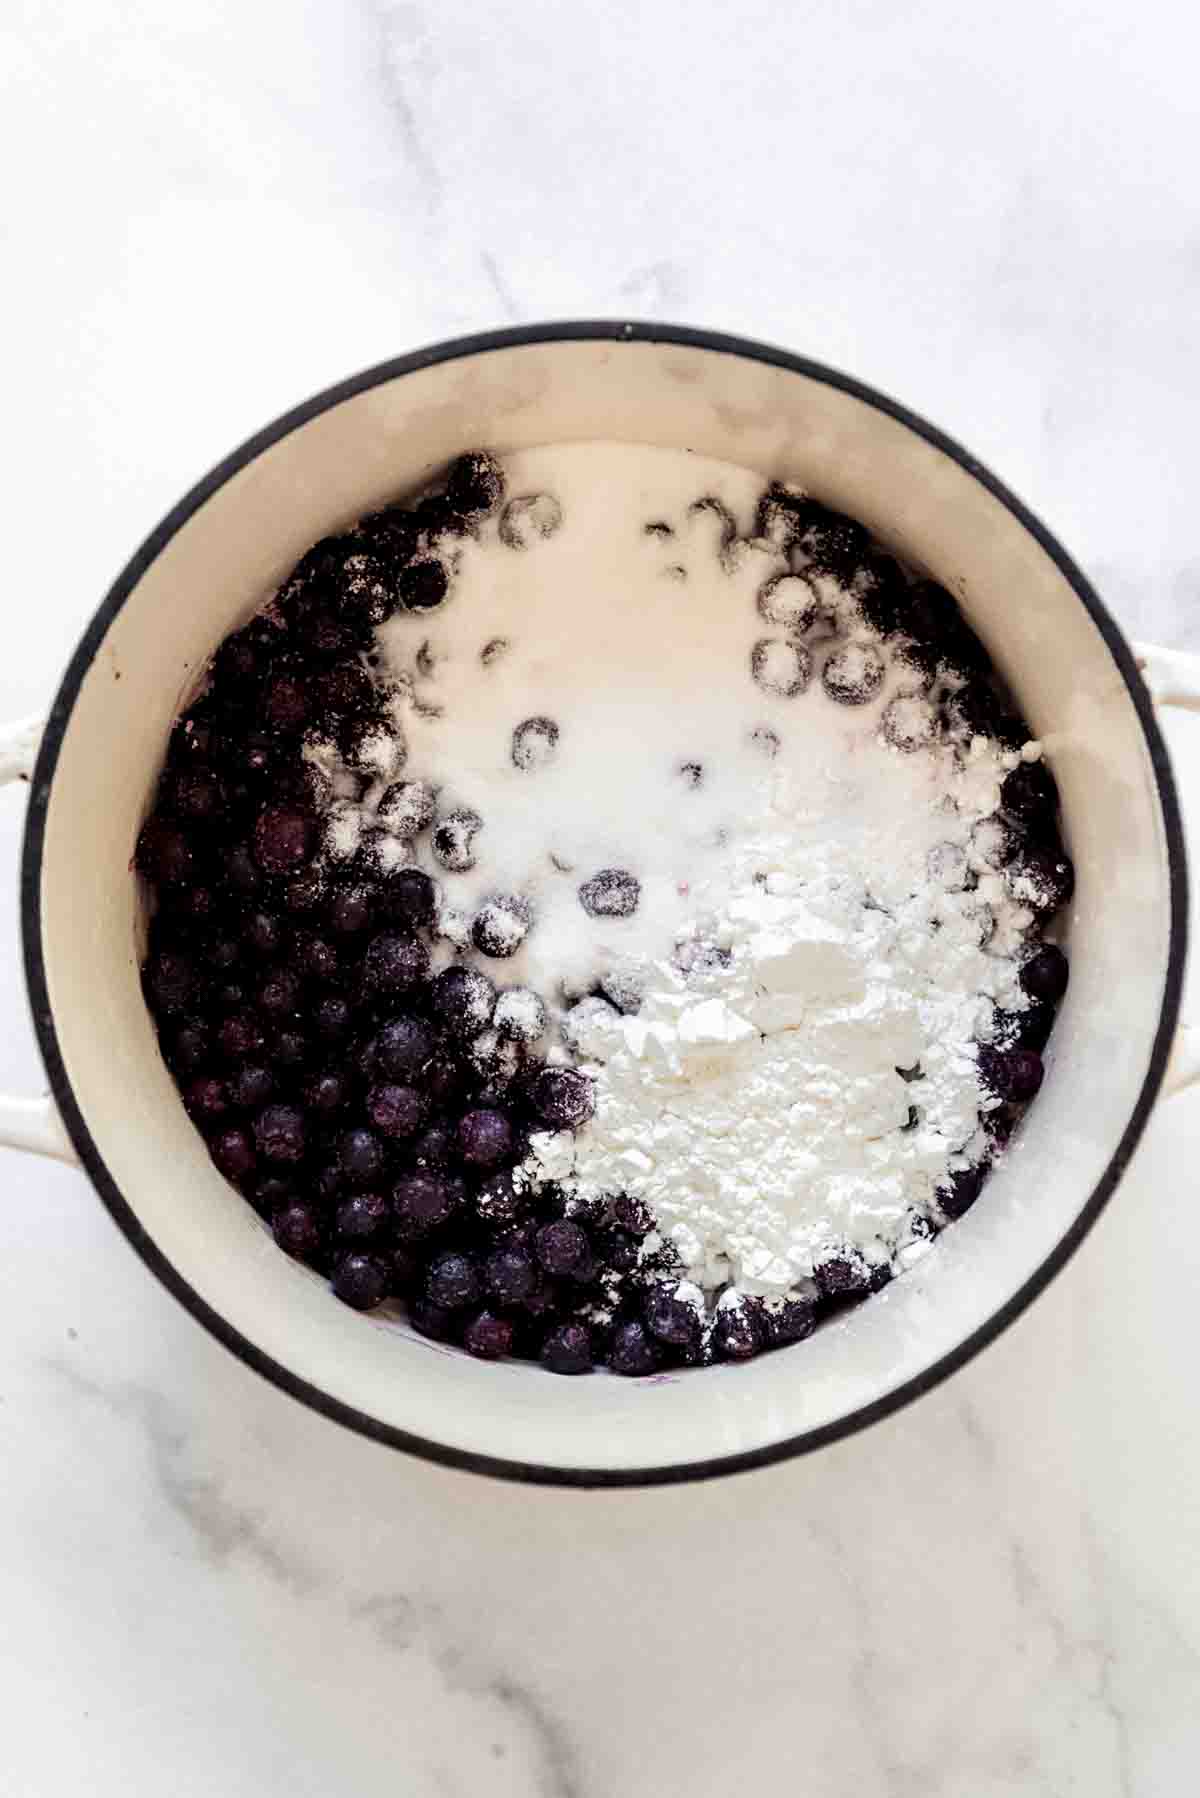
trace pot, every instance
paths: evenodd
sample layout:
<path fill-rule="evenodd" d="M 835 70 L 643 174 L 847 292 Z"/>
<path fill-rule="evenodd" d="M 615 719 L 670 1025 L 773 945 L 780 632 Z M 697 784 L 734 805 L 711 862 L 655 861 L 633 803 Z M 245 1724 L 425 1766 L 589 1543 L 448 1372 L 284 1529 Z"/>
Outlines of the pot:
<path fill-rule="evenodd" d="M 24 948 L 30 999 L 52 1094 L 46 1101 L 0 1101 L 0 1140 L 78 1159 L 140 1257 L 197 1319 L 251 1367 L 325 1415 L 379 1440 L 456 1466 L 531 1480 L 582 1485 L 649 1483 L 726 1473 L 812 1448 L 879 1418 L 958 1368 L 1022 1310 L 1064 1264 L 1115 1189 L 1159 1092 L 1177 1028 L 1186 939 L 1186 858 L 1171 764 L 1135 656 L 1086 580 L 1043 526 L 971 456 L 904 408 L 842 375 L 772 348 L 685 329 L 605 323 L 533 327 L 449 343 L 384 364 L 317 396 L 264 430 L 201 481 L 138 550 L 87 627 L 40 734 L 32 724 L 8 733 L 0 773 L 32 772 L 23 872 Z M 173 718 L 223 635 L 252 614 L 312 541 L 427 479 L 456 452 L 479 443 L 503 451 L 585 437 L 685 447 L 806 486 L 951 588 L 1053 761 L 1078 884 L 1069 917 L 1072 982 L 1048 1049 L 1046 1084 L 977 1206 L 910 1273 L 800 1346 L 749 1363 L 631 1381 L 607 1376 L 557 1381 L 532 1364 L 479 1364 L 378 1313 L 366 1319 L 333 1302 L 320 1278 L 280 1254 L 262 1223 L 215 1171 L 161 1059 L 138 981 L 143 927 L 130 861 Z M 1155 662 L 1167 701 L 1200 691 L 1185 656 Z"/>

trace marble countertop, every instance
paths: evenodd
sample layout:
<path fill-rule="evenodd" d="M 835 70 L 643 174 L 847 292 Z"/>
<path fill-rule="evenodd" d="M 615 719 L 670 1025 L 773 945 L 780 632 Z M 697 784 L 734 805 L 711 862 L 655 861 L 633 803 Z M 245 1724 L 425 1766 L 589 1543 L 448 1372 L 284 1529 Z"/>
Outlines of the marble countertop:
<path fill-rule="evenodd" d="M 7 231 L 7 483 L 0 716 L 36 708 L 116 568 L 184 487 L 251 430 L 311 390 L 383 356 L 466 329 L 567 314 L 657 316 L 775 339 L 890 389 L 969 444 L 1050 520 L 1133 635 L 1200 648 L 1200 564 L 1193 527 L 1200 259 L 1194 23 L 1178 4 L 1022 0 L 994 15 L 941 0 L 814 7 L 665 0 L 626 13 L 591 1 L 186 0 L 166 9 L 116 0 L 17 0 L 0 23 Z M 1186 1798 L 1200 1753 L 1199 1233 L 1183 1229 L 1200 1141 L 1200 1106 L 1182 1096 L 1161 1106 L 1127 1184 L 1066 1272 L 999 1344 L 931 1396 L 863 1436 L 763 1474 L 680 1490 L 587 1495 L 512 1488 L 412 1462 L 343 1433 L 260 1382 L 191 1323 L 135 1260 L 78 1172 L 1 1151 L 0 1787 L 8 1798 L 214 1798 L 456 1798 L 706 1798 L 755 1789 L 823 1798 Z M 11 880 L 0 903 L 0 1086 L 33 1092 L 40 1078 L 18 970 Z M 11 789 L 0 804 L 0 854 L 16 859 L 21 801 Z"/>

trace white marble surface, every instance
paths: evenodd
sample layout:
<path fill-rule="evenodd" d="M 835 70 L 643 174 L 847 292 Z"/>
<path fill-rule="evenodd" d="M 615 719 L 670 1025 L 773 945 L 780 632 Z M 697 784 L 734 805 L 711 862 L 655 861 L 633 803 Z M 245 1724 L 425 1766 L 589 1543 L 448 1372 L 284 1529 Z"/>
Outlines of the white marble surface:
<path fill-rule="evenodd" d="M 1194 500 L 1200 261 L 1194 21 L 1170 0 L 1017 0 L 1004 10 L 863 0 L 825 7 L 659 0 L 638 13 L 584 1 L 186 0 L 167 8 L 130 0 L 16 0 L 0 18 L 0 148 L 6 168 L 7 478 L 0 710 L 19 714 L 40 702 L 115 568 L 183 488 L 246 433 L 305 393 L 372 360 L 444 335 L 516 319 L 628 312 L 775 338 L 889 388 L 969 443 L 1054 523 L 1133 633 L 1200 648 Z M 261 1384 L 190 1323 L 135 1261 L 78 1173 L 1 1151 L 0 1788 L 8 1798 L 308 1796 L 675 1798 L 780 1790 L 815 1798 L 1186 1798 L 1200 1757 L 1200 1416 L 1195 1397 L 1200 1238 L 1191 1223 L 1200 1108 L 1181 1097 L 1162 1107 L 1132 1176 L 1071 1267 L 999 1345 L 927 1400 L 862 1437 L 788 1467 L 692 1490 L 606 1496 L 518 1490 L 415 1464 L 345 1435 Z M 31 1091 L 38 1080 L 5 894 L 0 1082 Z M 15 859 L 20 798 L 0 805 L 0 853 Z"/>

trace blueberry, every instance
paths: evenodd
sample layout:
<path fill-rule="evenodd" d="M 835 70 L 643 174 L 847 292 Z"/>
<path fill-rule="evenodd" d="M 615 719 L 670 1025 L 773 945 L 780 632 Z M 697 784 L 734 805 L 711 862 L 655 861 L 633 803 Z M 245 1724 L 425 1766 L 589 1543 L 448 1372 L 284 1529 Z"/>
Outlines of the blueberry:
<path fill-rule="evenodd" d="M 295 734 L 304 729 L 310 715 L 310 700 L 306 684 L 301 677 L 284 672 L 275 675 L 267 684 L 262 701 L 262 714 L 269 729 L 284 734 Z"/>
<path fill-rule="evenodd" d="M 242 1182 L 254 1172 L 256 1160 L 252 1139 L 246 1130 L 236 1125 L 220 1130 L 209 1142 L 209 1151 L 212 1159 L 221 1173 L 228 1179 L 236 1183 Z"/>
<path fill-rule="evenodd" d="M 980 1076 L 985 1087 L 1001 1099 L 1009 1102 L 1024 1103 L 1035 1096 L 1043 1081 L 1044 1069 L 1041 1055 L 1030 1049 L 999 1049 L 986 1044 L 977 1051 Z"/>
<path fill-rule="evenodd" d="M 883 684 L 885 669 L 884 659 L 878 648 L 867 639 L 854 639 L 837 648 L 827 657 L 822 669 L 822 684 L 830 698 L 847 705 L 857 705 L 869 702 L 879 691 Z"/>
<path fill-rule="evenodd" d="M 260 1216 L 269 1219 L 295 1201 L 297 1196 L 292 1181 L 280 1174 L 271 1174 L 257 1181 L 250 1196 L 251 1203 Z"/>
<path fill-rule="evenodd" d="M 484 450 L 462 454 L 450 465 L 446 485 L 447 497 L 460 512 L 472 514 L 491 510 L 500 503 L 504 490 L 504 477 L 499 462 Z"/>
<path fill-rule="evenodd" d="M 653 1217 L 648 1207 L 638 1198 L 622 1193 L 611 1198 L 608 1203 L 609 1215 L 617 1226 L 635 1236 L 645 1236 L 653 1227 Z"/>
<path fill-rule="evenodd" d="M 512 1124 L 504 1113 L 493 1108 L 481 1107 L 466 1112 L 458 1124 L 457 1139 L 459 1151 L 465 1161 L 475 1166 L 491 1166 L 504 1159 L 511 1151 L 513 1144 Z"/>
<path fill-rule="evenodd" d="M 388 1294 L 388 1276 L 383 1266 L 373 1258 L 363 1254 L 353 1253 L 344 1257 L 335 1267 L 331 1283 L 333 1292 L 343 1302 L 355 1310 L 364 1311 L 376 1308 Z"/>
<path fill-rule="evenodd" d="M 490 980 L 476 969 L 456 966 L 442 971 L 431 981 L 430 1002 L 434 1015 L 451 1036 L 461 1039 L 472 1038 L 490 1022 L 496 999 L 495 989 Z"/>
<path fill-rule="evenodd" d="M 641 1008 L 645 994 L 645 971 L 635 963 L 618 963 L 605 971 L 598 981 L 599 993 L 621 1013 L 627 1015 L 636 1015 Z"/>
<path fill-rule="evenodd" d="M 748 735 L 750 746 L 759 754 L 769 760 L 775 758 L 778 754 L 781 744 L 778 734 L 768 726 L 760 725 L 753 728 Z"/>
<path fill-rule="evenodd" d="M 542 1364 L 550 1371 L 560 1374 L 583 1374 L 591 1371 L 593 1366 L 591 1337 L 586 1325 L 570 1322 L 552 1328 L 544 1340 L 541 1351 Z"/>
<path fill-rule="evenodd" d="M 372 939 L 367 948 L 362 970 L 363 986 L 370 994 L 381 995 L 403 992 L 417 984 L 428 973 L 429 957 L 427 948 L 415 937 L 407 934 L 381 933 Z"/>
<path fill-rule="evenodd" d="M 358 1192 L 344 1199 L 337 1208 L 335 1222 L 337 1234 L 341 1239 L 366 1240 L 375 1237 L 382 1232 L 389 1218 L 389 1207 L 385 1198 L 378 1192 Z"/>
<path fill-rule="evenodd" d="M 147 962 L 144 978 L 147 994 L 154 1009 L 159 1015 L 168 1015 L 181 1011 L 190 997 L 195 983 L 195 974 L 192 962 L 185 954 L 168 949 L 162 949 Z"/>
<path fill-rule="evenodd" d="M 432 824 L 436 810 L 436 790 L 425 780 L 405 780 L 389 786 L 381 797 L 377 810 L 378 821 L 395 835 L 405 840 L 415 837 Z"/>
<path fill-rule="evenodd" d="M 283 943 L 283 929 L 276 913 L 257 908 L 249 914 L 242 929 L 242 940 L 247 950 L 252 956 L 270 960 L 278 955 Z"/>
<path fill-rule="evenodd" d="M 213 1122 L 225 1113 L 229 1104 L 229 1092 L 224 1082 L 212 1076 L 200 1076 L 189 1083 L 182 1093 L 184 1104 L 190 1114 L 202 1124 Z"/>
<path fill-rule="evenodd" d="M 938 1189 L 937 1198 L 941 1210 L 950 1219 L 960 1218 L 974 1203 L 978 1196 L 987 1173 L 986 1165 L 979 1164 L 965 1169 L 959 1170 L 948 1176 L 948 1183 Z"/>
<path fill-rule="evenodd" d="M 344 1132 L 339 1139 L 338 1146 L 339 1163 L 347 1180 L 356 1185 L 365 1186 L 375 1181 L 383 1171 L 385 1160 L 383 1144 L 375 1133 L 363 1127 L 354 1127 Z"/>
<path fill-rule="evenodd" d="M 1058 806 L 1058 792 L 1054 778 L 1046 764 L 1041 760 L 1032 762 L 1022 761 L 1005 776 L 1000 788 L 1001 806 L 1006 815 L 1017 824 L 1032 825 L 1044 820 L 1052 822 Z"/>
<path fill-rule="evenodd" d="M 500 540 L 507 547 L 514 550 L 528 549 L 541 540 L 549 539 L 562 525 L 563 513 L 559 502 L 547 492 L 520 496 L 511 500 L 502 513 L 499 525 Z"/>
<path fill-rule="evenodd" d="M 503 990 L 496 1002 L 492 1019 L 493 1026 L 500 1035 L 527 1046 L 536 1042 L 545 1032 L 547 1021 L 546 1008 L 540 996 L 529 988 L 517 986 Z"/>
<path fill-rule="evenodd" d="M 400 1246 L 392 1249 L 387 1258 L 389 1277 L 389 1293 L 398 1296 L 407 1295 L 417 1283 L 420 1271 L 420 1265 L 416 1254 L 410 1247 Z"/>
<path fill-rule="evenodd" d="M 418 528 L 410 513 L 399 507 L 389 507 L 363 518 L 358 527 L 360 534 L 374 552 L 393 565 L 407 562 L 417 552 L 419 533 Z"/>
<path fill-rule="evenodd" d="M 419 1018 L 410 1014 L 398 1014 L 383 1025 L 374 1041 L 374 1065 L 389 1080 L 403 1081 L 420 1070 L 433 1052 L 433 1037 L 427 1025 Z"/>
<path fill-rule="evenodd" d="M 773 1346 L 784 1346 L 803 1340 L 812 1333 L 816 1320 L 817 1290 L 814 1283 L 808 1281 L 804 1290 L 798 1289 L 765 1302 L 762 1309 L 762 1319 L 768 1342 Z"/>
<path fill-rule="evenodd" d="M 412 562 L 402 569 L 397 580 L 397 593 L 402 606 L 409 611 L 426 611 L 438 608 L 447 598 L 449 582 L 446 567 L 438 560 L 423 558 Z"/>
<path fill-rule="evenodd" d="M 345 998 L 335 993 L 325 993 L 317 1000 L 312 1013 L 314 1027 L 318 1035 L 327 1041 L 338 1041 L 346 1036 L 352 1020 L 351 1007 Z"/>
<path fill-rule="evenodd" d="M 222 1019 L 217 1031 L 217 1041 L 222 1054 L 230 1060 L 243 1060 L 261 1051 L 265 1041 L 264 1031 L 257 1017 L 251 1011 L 238 1009 Z"/>
<path fill-rule="evenodd" d="M 524 771 L 542 768 L 550 763 L 556 755 L 560 733 L 558 725 L 548 717 L 534 715 L 517 725 L 513 732 L 510 753 L 514 766 Z"/>
<path fill-rule="evenodd" d="M 757 1355 L 764 1345 L 764 1331 L 758 1307 L 749 1300 L 742 1297 L 736 1304 L 721 1304 L 716 1307 L 713 1332 L 713 1348 L 717 1358 L 727 1361 L 745 1361 Z"/>
<path fill-rule="evenodd" d="M 421 1297 L 415 1297 L 409 1303 L 409 1318 L 415 1330 L 432 1340 L 443 1342 L 452 1341 L 457 1334 L 458 1322 L 454 1313 Z"/>
<path fill-rule="evenodd" d="M 530 1096 L 534 1110 L 544 1122 L 558 1128 L 576 1128 L 592 1116 L 595 1106 L 594 1088 L 591 1079 L 576 1070 L 563 1067 L 544 1067 L 536 1076 L 532 1084 Z"/>
<path fill-rule="evenodd" d="M 168 804 L 180 817 L 193 821 L 207 821 L 215 817 L 222 807 L 223 795 L 220 781 L 211 769 L 198 764 L 192 764 L 175 770 L 167 785 Z"/>
<path fill-rule="evenodd" d="M 463 1345 L 467 1352 L 479 1358 L 494 1360 L 506 1358 L 512 1351 L 514 1331 L 511 1322 L 485 1310 L 477 1315 L 467 1326 L 463 1338 Z"/>
<path fill-rule="evenodd" d="M 470 528 L 466 518 L 447 493 L 432 493 L 419 500 L 413 510 L 414 520 L 428 542 L 432 543 L 442 536 L 466 534 Z"/>
<path fill-rule="evenodd" d="M 431 1126 L 421 1133 L 413 1145 L 413 1158 L 418 1168 L 445 1168 L 456 1153 L 456 1143 L 454 1133 L 444 1124 L 438 1123 Z"/>
<path fill-rule="evenodd" d="M 482 826 L 482 820 L 478 814 L 468 808 L 458 808 L 445 814 L 435 826 L 431 841 L 432 851 L 438 862 L 450 872 L 468 872 L 475 866 L 475 858 L 472 847 L 473 838 Z"/>
<path fill-rule="evenodd" d="M 436 904 L 436 891 L 433 881 L 419 869 L 407 867 L 389 875 L 381 893 L 381 904 L 389 920 L 414 928 L 430 925 L 433 918 Z"/>
<path fill-rule="evenodd" d="M 803 644 L 777 639 L 764 638 L 756 642 L 752 649 L 750 663 L 752 678 L 763 691 L 778 697 L 793 697 L 805 691 L 811 678 L 812 660 L 810 652 Z"/>
<path fill-rule="evenodd" d="M 310 1180 L 310 1193 L 313 1201 L 325 1205 L 339 1201 L 345 1190 L 346 1182 L 340 1165 L 331 1163 L 319 1168 Z"/>
<path fill-rule="evenodd" d="M 328 668 L 318 675 L 314 682 L 314 699 L 320 713 L 343 719 L 372 713 L 375 706 L 375 694 L 369 673 L 355 660 Z"/>
<path fill-rule="evenodd" d="M 816 615 L 817 596 L 809 582 L 800 574 L 778 574 L 768 580 L 758 593 L 757 605 L 760 615 L 769 623 L 800 635 L 811 627 Z"/>
<path fill-rule="evenodd" d="M 1042 917 L 1049 917 L 1070 899 L 1074 890 L 1074 868 L 1068 857 L 1059 849 L 1037 846 L 1025 846 L 1006 869 L 1006 884 L 1012 897 Z"/>
<path fill-rule="evenodd" d="M 516 953 L 521 946 L 530 927 L 531 911 L 526 901 L 516 895 L 497 895 L 485 902 L 477 913 L 472 923 L 472 940 L 479 952 L 493 958 L 506 958 Z"/>
<path fill-rule="evenodd" d="M 506 1225 L 515 1222 L 527 1207 L 523 1192 L 516 1190 L 510 1170 L 501 1170 L 491 1174 L 484 1180 L 475 1194 L 474 1208 L 481 1221 L 489 1225 Z"/>
<path fill-rule="evenodd" d="M 860 593 L 859 608 L 865 623 L 881 637 L 890 638 L 902 632 L 912 635 L 912 610 L 909 587 L 899 566 L 893 559 L 881 553 L 869 552 L 863 563 L 862 573 L 865 578 L 865 589 Z"/>
<path fill-rule="evenodd" d="M 276 1244 L 289 1255 L 304 1262 L 316 1259 L 321 1243 L 321 1232 L 318 1217 L 312 1207 L 299 1201 L 294 1201 L 277 1210 L 272 1219 L 272 1229 Z"/>
<path fill-rule="evenodd" d="M 315 870 L 310 870 L 288 882 L 283 892 L 283 902 L 289 913 L 300 915 L 312 912 L 320 905 L 327 895 L 327 883 L 323 875 Z M 256 881 L 259 875 L 255 866 Z"/>
<path fill-rule="evenodd" d="M 396 1181 L 392 1192 L 393 1206 L 398 1232 L 407 1239 L 418 1238 L 447 1223 L 458 1208 L 460 1201 L 460 1190 L 456 1183 L 441 1175 L 419 1170 Z"/>
<path fill-rule="evenodd" d="M 537 1271 L 529 1257 L 516 1248 L 502 1247 L 494 1250 L 485 1263 L 484 1272 L 485 1285 L 489 1294 L 497 1303 L 505 1305 L 520 1305 L 529 1297 L 537 1284 Z"/>
<path fill-rule="evenodd" d="M 625 1376 L 643 1376 L 655 1372 L 661 1361 L 660 1353 L 654 1341 L 642 1323 L 636 1320 L 629 1320 L 619 1324 L 614 1331 L 609 1351 L 609 1366 L 614 1373 Z"/>
<path fill-rule="evenodd" d="M 254 1120 L 254 1136 L 258 1151 L 270 1160 L 293 1162 L 303 1159 L 306 1143 L 305 1121 L 302 1111 L 291 1105 L 278 1103 L 266 1106 Z"/>
<path fill-rule="evenodd" d="M 169 1060 L 176 1072 L 184 1075 L 197 1072 L 205 1065 L 212 1050 L 206 1031 L 197 1024 L 189 1022 L 181 1025 L 170 1044 Z"/>
<path fill-rule="evenodd" d="M 138 839 L 135 858 L 139 871 L 151 881 L 166 886 L 181 884 L 192 876 L 195 860 L 191 839 L 181 827 L 161 817 L 153 816 L 144 824 Z"/>
<path fill-rule="evenodd" d="M 482 666 L 490 666 L 508 651 L 511 647 L 510 640 L 500 637 L 489 639 L 479 652 L 479 659 Z"/>
<path fill-rule="evenodd" d="M 1021 967 L 1018 978 L 1023 991 L 1032 999 L 1055 1004 L 1065 993 L 1069 978 L 1069 962 L 1061 949 L 1052 944 L 1042 944 Z"/>
<path fill-rule="evenodd" d="M 755 522 L 755 535 L 785 549 L 799 540 L 807 526 L 822 514 L 822 508 L 802 494 L 790 490 L 778 482 L 772 482 L 764 492 L 758 503 Z"/>
<path fill-rule="evenodd" d="M 829 573 L 845 582 L 852 577 L 868 552 L 870 540 L 868 532 L 862 524 L 833 510 L 810 501 L 803 520 L 799 540 L 813 567 L 820 572 Z"/>
<path fill-rule="evenodd" d="M 886 743 L 907 754 L 929 746 L 935 741 L 937 733 L 937 715 L 933 707 L 919 690 L 911 689 L 896 694 L 883 709 L 880 721 L 880 731 Z"/>
<path fill-rule="evenodd" d="M 640 883 L 634 875 L 625 870 L 608 868 L 600 871 L 579 887 L 579 900 L 585 912 L 594 917 L 628 917 L 636 911 L 641 893 Z"/>
<path fill-rule="evenodd" d="M 269 875 L 285 875 L 295 873 L 311 858 L 316 844 L 316 828 L 314 820 L 308 815 L 294 808 L 282 805 L 269 805 L 259 815 L 254 826 L 254 851 L 259 866 Z"/>
<path fill-rule="evenodd" d="M 926 580 L 917 583 L 908 591 L 909 629 L 914 639 L 931 647 L 946 664 L 964 674 L 983 674 L 990 668 L 990 659 L 985 648 L 964 620 L 958 603 L 948 591 L 935 582 Z"/>
<path fill-rule="evenodd" d="M 535 1248 L 538 1260 L 547 1273 L 556 1278 L 583 1280 L 590 1275 L 593 1263 L 592 1249 L 586 1232 L 579 1224 L 567 1218 L 545 1224 L 539 1231 L 535 1239 Z"/>
<path fill-rule="evenodd" d="M 864 1296 L 870 1291 L 870 1269 L 864 1260 L 852 1251 L 827 1256 L 814 1269 L 813 1277 L 820 1292 L 827 1299 L 837 1301 L 853 1300 Z"/>
<path fill-rule="evenodd" d="M 349 1084 L 345 1075 L 334 1069 L 312 1075 L 302 1089 L 302 1099 L 309 1109 L 323 1116 L 329 1116 L 337 1112 L 349 1099 Z"/>
<path fill-rule="evenodd" d="M 259 1008 L 274 1020 L 295 1012 L 299 1003 L 301 987 L 298 977 L 288 969 L 282 968 L 273 971 L 260 986 L 257 996 Z"/>
<path fill-rule="evenodd" d="M 675 1296 L 669 1289 L 660 1289 L 652 1292 L 646 1299 L 644 1320 L 648 1329 L 657 1341 L 683 1353 L 693 1353 L 699 1345 L 701 1334 L 701 1320 L 694 1306 Z"/>
<path fill-rule="evenodd" d="M 703 765 L 699 761 L 689 760 L 679 764 L 676 771 L 685 786 L 691 790 L 699 788 L 703 781 L 704 775 Z"/>
<path fill-rule="evenodd" d="M 430 1301 L 447 1309 L 455 1309 L 477 1303 L 480 1296 L 480 1281 L 478 1269 L 472 1259 L 458 1251 L 448 1250 L 436 1256 L 430 1263 L 425 1275 L 425 1294 Z"/>
<path fill-rule="evenodd" d="M 372 889 L 360 883 L 345 888 L 335 893 L 328 910 L 329 928 L 338 935 L 346 937 L 356 935 L 367 929 L 372 921 L 373 911 L 373 894 Z"/>
<path fill-rule="evenodd" d="M 388 1083 L 371 1088 L 366 1097 L 366 1110 L 371 1123 L 380 1134 L 392 1140 L 413 1137 L 424 1119 L 425 1103 L 422 1095 L 412 1086 Z"/>
<path fill-rule="evenodd" d="M 246 1064 L 235 1071 L 229 1082 L 229 1093 L 233 1104 L 240 1109 L 257 1111 L 269 1102 L 275 1091 L 275 1076 L 269 1067 L 259 1064 Z"/>
<path fill-rule="evenodd" d="M 302 1065 L 308 1054 L 308 1041 L 302 1032 L 289 1028 L 277 1032 L 273 1040 L 272 1051 L 275 1062 L 280 1066 L 286 1068 L 294 1068 Z"/>

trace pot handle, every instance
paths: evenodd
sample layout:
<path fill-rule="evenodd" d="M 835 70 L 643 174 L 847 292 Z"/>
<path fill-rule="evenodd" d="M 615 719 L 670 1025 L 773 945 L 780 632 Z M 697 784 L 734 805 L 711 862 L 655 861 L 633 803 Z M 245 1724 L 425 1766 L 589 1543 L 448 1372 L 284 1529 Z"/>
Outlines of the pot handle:
<path fill-rule="evenodd" d="M 1176 649 L 1140 644 L 1134 650 L 1144 680 L 1159 714 L 1175 714 L 1161 718 L 1177 775 L 1189 861 L 1194 885 L 1200 878 L 1200 656 Z M 1181 1021 L 1163 1083 L 1162 1096 L 1167 1097 L 1200 1082 L 1200 969 L 1196 981 L 1189 978 L 1185 986 Z M 1193 890 L 1191 923 L 1194 936 L 1198 929 L 1197 904 L 1200 894 Z"/>
<path fill-rule="evenodd" d="M 25 1098 L 0 1093 L 0 1145 L 46 1155 L 78 1166 L 78 1158 L 51 1097 Z M 18 779 L 28 782 L 31 776 L 45 719 L 40 714 L 0 727 L 0 787 Z"/>

